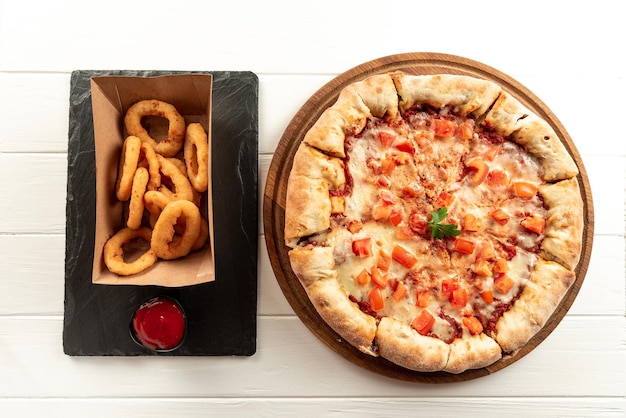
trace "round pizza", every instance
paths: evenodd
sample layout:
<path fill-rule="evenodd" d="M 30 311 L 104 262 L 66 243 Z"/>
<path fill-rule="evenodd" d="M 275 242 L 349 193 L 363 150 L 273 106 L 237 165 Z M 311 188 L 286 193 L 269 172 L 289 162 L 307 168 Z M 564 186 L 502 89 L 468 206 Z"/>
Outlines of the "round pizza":
<path fill-rule="evenodd" d="M 334 104 L 325 110 L 304 136 L 296 151 L 287 184 L 284 237 L 291 266 L 321 318 L 344 340 L 371 356 L 379 356 L 408 369 L 423 372 L 443 371 L 455 374 L 489 365 L 508 355 L 514 354 L 542 329 L 576 279 L 575 270 L 582 252 L 584 205 L 577 179 L 578 167 L 551 125 L 498 85 L 490 81 L 462 75 L 412 75 L 399 71 L 373 75 L 343 88 Z"/>

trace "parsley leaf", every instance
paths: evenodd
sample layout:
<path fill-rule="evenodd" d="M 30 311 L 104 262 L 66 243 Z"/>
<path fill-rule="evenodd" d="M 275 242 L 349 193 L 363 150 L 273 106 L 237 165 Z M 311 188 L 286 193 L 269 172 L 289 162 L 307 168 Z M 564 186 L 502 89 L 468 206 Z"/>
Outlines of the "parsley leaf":
<path fill-rule="evenodd" d="M 437 238 L 441 239 L 445 237 L 453 237 L 458 236 L 461 232 L 457 224 L 444 224 L 440 223 L 447 217 L 447 207 L 443 207 L 435 211 L 431 212 L 433 220 L 427 223 L 431 229 L 431 238 Z"/>

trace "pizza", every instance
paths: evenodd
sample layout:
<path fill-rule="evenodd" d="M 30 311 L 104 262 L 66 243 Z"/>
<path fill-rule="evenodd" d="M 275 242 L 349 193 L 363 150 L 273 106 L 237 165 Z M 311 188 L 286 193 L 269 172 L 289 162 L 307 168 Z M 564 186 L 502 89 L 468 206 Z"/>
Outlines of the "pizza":
<path fill-rule="evenodd" d="M 372 75 L 346 86 L 304 135 L 293 157 L 286 190 L 284 238 L 291 267 L 320 317 L 345 341 L 361 351 L 414 371 L 459 373 L 489 365 L 522 349 L 546 324 L 576 279 L 575 269 L 582 253 L 584 208 L 578 181 L 579 168 L 550 124 L 493 81 L 452 74 L 414 75 L 398 71 Z"/>

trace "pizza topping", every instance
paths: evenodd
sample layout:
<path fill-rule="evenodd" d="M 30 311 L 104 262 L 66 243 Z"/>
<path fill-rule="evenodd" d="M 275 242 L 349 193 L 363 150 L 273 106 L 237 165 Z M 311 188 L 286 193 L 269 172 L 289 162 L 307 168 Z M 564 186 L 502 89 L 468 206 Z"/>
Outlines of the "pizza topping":
<path fill-rule="evenodd" d="M 501 225 L 505 225 L 508 221 L 510 219 L 510 215 L 503 210 L 499 208 L 490 213 L 491 216 L 497 223 Z"/>
<path fill-rule="evenodd" d="M 471 176 L 471 180 L 475 185 L 479 185 L 486 179 L 489 172 L 489 167 L 483 159 L 479 158 L 475 158 L 467 162 L 466 161 L 466 166 L 475 171 Z"/>
<path fill-rule="evenodd" d="M 370 282 L 371 278 L 371 277 L 369 273 L 366 269 L 364 269 L 356 276 L 355 280 L 359 285 L 360 286 L 365 286 Z"/>
<path fill-rule="evenodd" d="M 488 262 L 481 260 L 475 263 L 473 270 L 474 273 L 480 276 L 487 277 L 489 277 L 493 275 L 492 270 Z"/>
<path fill-rule="evenodd" d="M 414 266 L 417 261 L 416 256 L 410 252 L 410 251 L 399 245 L 394 245 L 392 252 L 392 259 L 406 268 L 410 268 Z"/>
<path fill-rule="evenodd" d="M 388 284 L 388 275 L 389 274 L 385 273 L 384 274 L 375 266 L 371 268 L 370 276 L 371 274 L 372 283 L 376 286 L 382 289 L 386 288 Z"/>
<path fill-rule="evenodd" d="M 464 254 L 471 254 L 474 252 L 475 242 L 471 240 L 466 238 L 462 237 L 458 238 L 454 241 L 453 250 Z"/>
<path fill-rule="evenodd" d="M 435 322 L 435 318 L 428 310 L 424 309 L 411 323 L 411 327 L 422 335 L 427 335 L 431 330 Z"/>
<path fill-rule="evenodd" d="M 397 284 L 391 296 L 397 301 L 399 301 L 403 299 L 407 296 L 408 292 L 408 288 L 405 284 L 401 282 L 397 282 Z"/>
<path fill-rule="evenodd" d="M 391 265 L 391 261 L 392 261 L 391 255 L 382 249 L 380 249 L 379 252 L 379 257 L 377 263 L 377 268 L 378 268 L 383 271 L 388 271 Z"/>
<path fill-rule="evenodd" d="M 460 309 L 466 306 L 468 299 L 468 295 L 466 290 L 462 288 L 458 287 L 451 291 L 451 293 L 449 297 L 450 305 L 452 309 Z"/>
<path fill-rule="evenodd" d="M 494 188 L 508 186 L 508 177 L 504 171 L 500 170 L 494 170 L 489 172 L 487 176 L 487 183 L 490 187 Z"/>
<path fill-rule="evenodd" d="M 481 224 L 481 220 L 475 216 L 476 215 L 470 213 L 470 214 L 465 215 L 463 225 L 463 230 L 473 232 L 479 231 L 480 229 Z"/>
<path fill-rule="evenodd" d="M 430 292 L 428 291 L 419 291 L 417 292 L 416 305 L 419 307 L 425 307 L 429 306 L 430 302 Z"/>
<path fill-rule="evenodd" d="M 497 258 L 499 259 L 496 259 L 494 264 L 493 271 L 497 273 L 506 273 L 508 270 L 508 264 L 506 259 L 502 258 Z"/>
<path fill-rule="evenodd" d="M 439 138 L 451 138 L 454 134 L 456 130 L 456 124 L 454 120 L 451 120 L 434 118 L 431 121 L 431 127 L 433 130 L 435 136 Z"/>
<path fill-rule="evenodd" d="M 369 293 L 368 298 L 370 305 L 371 309 L 375 311 L 381 311 L 385 306 L 385 304 L 380 287 L 373 287 Z"/>
<path fill-rule="evenodd" d="M 491 290 L 485 290 L 481 292 L 480 291 L 480 296 L 483 301 L 487 304 L 492 304 L 494 301 L 493 295 L 493 291 Z"/>
<path fill-rule="evenodd" d="M 527 199 L 535 196 L 537 192 L 537 187 L 535 184 L 523 181 L 519 181 L 514 183 L 513 184 L 514 190 L 516 195 L 521 198 Z"/>
<path fill-rule="evenodd" d="M 452 237 L 460 235 L 460 231 L 457 224 L 444 224 L 440 223 L 447 217 L 447 207 L 442 207 L 435 211 L 431 212 L 432 220 L 428 224 L 431 229 L 431 238 L 437 238 Z"/>
<path fill-rule="evenodd" d="M 521 221 L 521 225 L 527 229 L 538 234 L 542 234 L 544 230 L 545 226 L 545 219 L 541 217 L 536 215 L 532 215 L 525 218 Z"/>
<path fill-rule="evenodd" d="M 511 289 L 515 283 L 510 277 L 503 273 L 498 275 L 498 276 L 494 278 L 494 287 L 499 293 L 503 294 L 507 294 Z"/>
<path fill-rule="evenodd" d="M 357 239 L 352 242 L 352 249 L 353 253 L 359 257 L 368 257 L 372 256 L 372 241 L 369 237 L 367 238 Z"/>
<path fill-rule="evenodd" d="M 477 318 L 473 316 L 468 316 L 470 317 L 465 317 L 462 321 L 463 323 L 468 329 L 471 334 L 474 335 L 480 334 L 483 330 L 483 327 L 481 323 Z"/>

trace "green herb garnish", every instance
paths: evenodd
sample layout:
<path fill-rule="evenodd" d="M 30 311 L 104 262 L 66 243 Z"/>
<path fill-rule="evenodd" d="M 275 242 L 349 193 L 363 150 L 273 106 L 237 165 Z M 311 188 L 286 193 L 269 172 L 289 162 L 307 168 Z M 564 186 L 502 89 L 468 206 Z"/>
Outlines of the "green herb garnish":
<path fill-rule="evenodd" d="M 431 229 L 431 238 L 437 238 L 441 239 L 445 237 L 453 237 L 458 236 L 461 232 L 457 224 L 444 224 L 440 223 L 447 217 L 447 207 L 443 207 L 435 211 L 431 212 L 432 217 L 432 221 L 428 222 Z"/>

